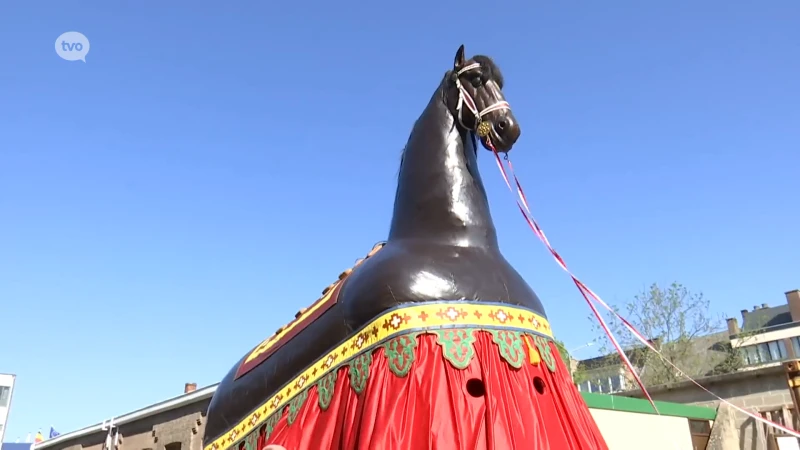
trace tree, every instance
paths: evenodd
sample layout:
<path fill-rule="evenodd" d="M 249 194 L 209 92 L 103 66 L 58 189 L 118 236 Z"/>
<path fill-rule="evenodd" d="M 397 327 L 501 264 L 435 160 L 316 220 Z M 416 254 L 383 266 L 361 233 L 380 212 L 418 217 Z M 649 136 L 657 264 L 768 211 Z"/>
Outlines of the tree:
<path fill-rule="evenodd" d="M 676 365 L 687 375 L 693 377 L 706 375 L 709 371 L 708 354 L 697 347 L 695 340 L 699 337 L 709 335 L 720 330 L 722 321 L 712 316 L 709 311 L 709 301 L 704 298 L 702 293 L 694 294 L 681 284 L 673 283 L 668 287 L 663 289 L 655 283 L 615 309 L 658 348 L 664 357 Z M 606 322 L 628 357 L 639 371 L 640 379 L 649 386 L 679 381 L 684 379 L 674 368 L 663 362 L 659 356 L 645 347 L 620 321 L 608 313 L 605 318 Z M 620 359 L 605 333 L 600 328 L 595 317 L 590 317 L 602 337 L 602 347 L 605 354 L 613 354 L 610 359 L 616 364 L 621 363 Z M 735 356 L 731 356 L 730 366 L 735 367 Z M 732 349 L 730 355 L 739 354 Z"/>
<path fill-rule="evenodd" d="M 553 339 L 561 358 L 567 368 L 571 368 L 571 357 L 568 352 L 563 342 L 557 339 Z"/>
<path fill-rule="evenodd" d="M 585 378 L 584 374 L 585 372 L 578 364 L 576 360 L 573 360 L 567 349 L 563 342 L 557 339 L 553 339 L 561 358 L 565 365 L 570 372 L 574 383 L 577 384 L 581 383 Z"/>
<path fill-rule="evenodd" d="M 737 348 L 733 348 L 729 342 L 725 344 L 726 355 L 724 360 L 715 365 L 711 371 L 706 374 L 709 375 L 718 375 L 736 372 L 740 369 L 745 366 L 745 362 Z"/>
<path fill-rule="evenodd" d="M 729 341 L 724 344 L 727 353 L 725 359 L 718 363 L 707 375 L 717 375 L 735 372 L 747 365 L 741 353 L 740 349 L 754 341 L 754 337 L 760 334 L 762 328 L 766 326 L 767 322 L 767 317 L 751 318 L 750 321 L 755 320 L 755 323 L 749 323 L 748 330 L 742 330 L 735 336 L 738 341 L 737 347 L 733 347 Z"/>

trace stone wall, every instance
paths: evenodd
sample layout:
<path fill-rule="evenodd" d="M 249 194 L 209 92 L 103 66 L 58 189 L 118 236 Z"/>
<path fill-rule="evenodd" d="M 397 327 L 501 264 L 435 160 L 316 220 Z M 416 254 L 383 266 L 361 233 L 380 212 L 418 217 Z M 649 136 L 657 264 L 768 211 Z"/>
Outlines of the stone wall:
<path fill-rule="evenodd" d="M 778 411 L 785 420 L 785 425 L 793 427 L 791 416 L 793 406 L 785 375 L 782 366 L 774 366 L 762 369 L 706 378 L 700 381 L 706 388 L 735 405 L 752 412 L 760 412 Z M 654 400 L 717 407 L 719 401 L 691 383 L 685 382 L 665 387 L 657 387 L 649 391 Z M 734 419 L 738 431 L 741 450 L 766 450 L 764 425 L 738 411 L 733 411 Z M 633 397 L 641 397 L 640 392 L 628 392 L 620 394 Z M 770 416 L 770 420 L 776 421 Z"/>

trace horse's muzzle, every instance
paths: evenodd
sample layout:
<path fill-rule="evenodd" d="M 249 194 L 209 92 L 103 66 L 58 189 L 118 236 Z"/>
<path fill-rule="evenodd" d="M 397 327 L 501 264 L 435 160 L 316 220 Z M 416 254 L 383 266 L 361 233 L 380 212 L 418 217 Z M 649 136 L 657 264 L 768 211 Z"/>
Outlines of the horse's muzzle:
<path fill-rule="evenodd" d="M 492 127 L 490 135 L 493 143 L 497 150 L 506 152 L 510 150 L 519 138 L 521 131 L 518 123 L 510 110 L 504 111 L 495 118 L 490 119 Z"/>

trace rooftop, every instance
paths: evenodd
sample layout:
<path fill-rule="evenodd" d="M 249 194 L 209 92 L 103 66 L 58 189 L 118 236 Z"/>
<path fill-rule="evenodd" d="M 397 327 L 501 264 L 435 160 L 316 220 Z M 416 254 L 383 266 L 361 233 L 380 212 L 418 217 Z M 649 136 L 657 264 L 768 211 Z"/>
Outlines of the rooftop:
<path fill-rule="evenodd" d="M 764 328 L 791 323 L 792 321 L 789 305 L 782 305 L 780 306 L 755 308 L 751 311 L 742 310 L 743 322 L 742 331 L 752 331 Z"/>
<path fill-rule="evenodd" d="M 750 379 L 763 376 L 772 375 L 785 372 L 782 363 L 773 363 L 756 368 L 751 370 L 739 371 L 733 373 L 707 376 L 699 378 L 695 380 L 708 389 L 714 391 L 714 385 L 721 383 L 727 383 L 735 380 Z M 683 380 L 670 383 L 647 387 L 648 393 L 652 395 L 675 390 L 688 388 L 697 389 L 694 382 L 687 380 Z M 643 395 L 640 389 L 636 388 L 628 391 L 617 393 L 614 395 L 637 398 L 641 398 Z"/>
<path fill-rule="evenodd" d="M 621 364 L 618 354 L 616 352 L 577 361 L 578 367 L 584 370 L 592 370 L 607 367 L 613 365 L 617 365 Z M 639 367 L 643 362 L 643 358 L 641 357 L 647 350 L 647 348 L 643 346 L 639 346 L 624 351 L 625 353 L 633 365 Z"/>
<path fill-rule="evenodd" d="M 727 330 L 703 336 L 697 337 L 692 340 L 692 348 L 691 355 L 681 359 L 689 359 L 693 360 L 683 362 L 697 368 L 697 373 L 707 374 L 711 372 L 715 366 L 724 360 L 728 354 L 729 336 Z M 622 364 L 616 353 L 612 353 L 602 356 L 578 361 L 578 367 L 585 370 L 592 370 L 612 366 L 618 366 Z M 635 367 L 641 367 L 645 360 L 642 355 L 649 350 L 644 347 L 638 347 L 625 352 Z"/>
<path fill-rule="evenodd" d="M 203 400 L 211 397 L 216 390 L 218 384 L 214 384 L 149 406 L 114 418 L 114 425 L 118 426 L 133 422 Z M 40 443 L 35 445 L 35 450 L 40 450 L 70 440 L 103 431 L 103 423 L 99 423 L 71 432 L 62 434 L 54 438 L 46 440 Z M 6 448 L 6 445 L 16 445 L 14 444 L 3 444 L 1 450 L 33 450 L 29 444 L 23 444 L 29 446 L 26 448 Z"/>

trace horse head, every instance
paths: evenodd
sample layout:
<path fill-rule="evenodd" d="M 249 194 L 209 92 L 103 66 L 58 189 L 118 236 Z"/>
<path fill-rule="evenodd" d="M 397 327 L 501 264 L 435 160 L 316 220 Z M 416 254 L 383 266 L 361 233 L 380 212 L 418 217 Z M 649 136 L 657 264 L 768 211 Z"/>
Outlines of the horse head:
<path fill-rule="evenodd" d="M 447 73 L 452 86 L 446 90 L 448 108 L 462 128 L 476 133 L 487 150 L 495 149 L 501 152 L 509 152 L 521 134 L 520 128 L 502 91 L 504 83 L 502 74 L 492 59 L 483 55 L 477 55 L 469 60 L 465 59 L 464 45 L 460 45 L 455 56 L 453 70 Z"/>

